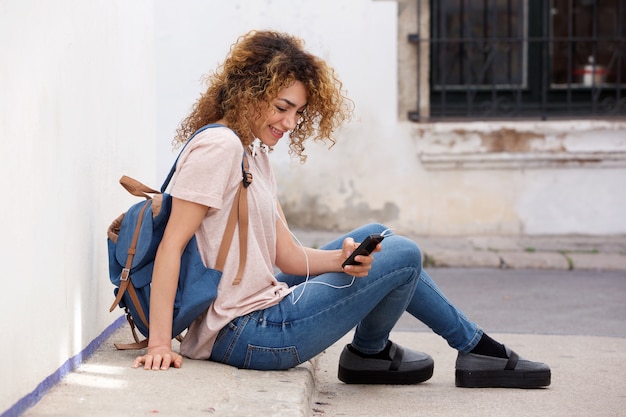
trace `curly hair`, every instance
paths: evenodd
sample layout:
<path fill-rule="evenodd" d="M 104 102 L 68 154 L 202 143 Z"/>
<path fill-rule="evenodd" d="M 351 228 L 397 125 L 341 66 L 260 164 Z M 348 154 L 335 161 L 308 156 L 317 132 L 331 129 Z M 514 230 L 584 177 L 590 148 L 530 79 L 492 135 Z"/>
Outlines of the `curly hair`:
<path fill-rule="evenodd" d="M 231 48 L 226 60 L 214 71 L 205 76 L 208 87 L 193 106 L 190 114 L 181 122 L 173 142 L 177 146 L 187 141 L 192 134 L 203 125 L 223 120 L 241 139 L 245 147 L 252 142 L 249 120 L 261 114 L 282 89 L 290 86 L 297 81 L 303 83 L 307 92 L 307 105 L 299 116 L 296 126 L 290 133 L 289 154 L 298 157 L 302 163 L 306 159 L 304 143 L 309 138 L 334 145 L 333 130 L 352 117 L 352 102 L 344 94 L 341 83 L 334 70 L 321 59 L 305 51 L 303 41 L 291 35 L 270 31 L 252 31 L 240 37 Z"/>

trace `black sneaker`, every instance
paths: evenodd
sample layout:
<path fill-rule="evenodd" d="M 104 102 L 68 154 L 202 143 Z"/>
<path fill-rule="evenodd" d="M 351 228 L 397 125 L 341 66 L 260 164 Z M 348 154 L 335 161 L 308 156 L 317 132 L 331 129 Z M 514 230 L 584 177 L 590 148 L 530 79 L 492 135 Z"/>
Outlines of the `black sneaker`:
<path fill-rule="evenodd" d="M 429 355 L 403 348 L 391 341 L 390 354 L 390 359 L 382 359 L 364 358 L 350 351 L 347 345 L 342 351 L 339 362 L 338 377 L 342 382 L 349 384 L 415 384 L 423 382 L 433 377 L 434 361 Z"/>
<path fill-rule="evenodd" d="M 523 359 L 507 347 L 505 347 L 508 358 L 499 358 L 469 353 L 465 354 L 459 352 L 456 362 L 455 383 L 457 387 L 474 388 L 538 388 L 550 386 L 551 380 L 551 371 L 547 364 L 534 362 Z"/>

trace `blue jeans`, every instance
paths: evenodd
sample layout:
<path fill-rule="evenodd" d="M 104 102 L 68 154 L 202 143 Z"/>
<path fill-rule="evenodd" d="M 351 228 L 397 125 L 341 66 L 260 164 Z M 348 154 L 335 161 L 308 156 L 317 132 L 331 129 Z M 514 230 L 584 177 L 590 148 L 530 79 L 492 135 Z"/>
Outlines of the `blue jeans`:
<path fill-rule="evenodd" d="M 445 338 L 450 346 L 465 353 L 473 349 L 482 336 L 482 330 L 449 302 L 422 267 L 420 250 L 414 242 L 401 236 L 392 235 L 383 240 L 383 251 L 375 253 L 371 271 L 366 278 L 353 278 L 342 272 L 328 273 L 309 278 L 279 273 L 277 279 L 297 288 L 277 305 L 236 318 L 219 332 L 210 359 L 242 368 L 262 370 L 277 370 L 291 368 L 314 357 L 356 327 L 352 345 L 364 353 L 377 353 L 386 346 L 390 332 L 401 315 L 406 311 L 427 325 L 438 334 Z M 322 249 L 340 249 L 344 239 L 349 236 L 358 242 L 373 233 L 380 233 L 387 228 L 380 224 L 369 224 L 353 231 L 325 245 Z"/>

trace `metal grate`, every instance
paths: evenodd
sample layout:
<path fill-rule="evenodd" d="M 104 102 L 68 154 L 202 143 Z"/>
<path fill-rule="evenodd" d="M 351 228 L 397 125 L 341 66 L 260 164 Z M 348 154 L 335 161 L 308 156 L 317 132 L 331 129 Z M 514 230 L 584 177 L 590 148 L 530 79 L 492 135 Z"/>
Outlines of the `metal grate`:
<path fill-rule="evenodd" d="M 418 83 L 430 79 L 429 114 L 425 117 L 417 112 L 409 112 L 411 120 L 465 118 L 499 119 L 522 118 L 544 119 L 552 118 L 625 117 L 626 110 L 626 0 L 553 0 L 549 1 L 507 0 L 418 0 L 418 22 L 421 18 L 423 2 L 428 1 L 430 12 L 430 33 L 426 36 L 411 34 L 408 39 L 419 49 L 429 48 L 428 78 L 418 73 Z M 418 69 L 425 71 L 424 64 L 418 61 Z M 419 95 L 417 109 L 422 108 Z"/>

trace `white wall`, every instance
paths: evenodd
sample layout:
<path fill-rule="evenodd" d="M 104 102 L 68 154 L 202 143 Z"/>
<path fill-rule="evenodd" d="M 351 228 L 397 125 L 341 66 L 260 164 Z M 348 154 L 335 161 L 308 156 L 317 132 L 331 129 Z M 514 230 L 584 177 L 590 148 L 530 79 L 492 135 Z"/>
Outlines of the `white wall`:
<path fill-rule="evenodd" d="M 205 87 L 201 82 L 201 76 L 216 68 L 224 59 L 231 45 L 240 36 L 253 29 L 270 29 L 288 32 L 304 39 L 307 49 L 328 61 L 338 72 L 350 96 L 357 104 L 358 119 L 366 121 L 368 129 L 374 126 L 377 131 L 391 131 L 396 127 L 396 50 L 395 45 L 397 13 L 396 1 L 356 0 L 232 0 L 227 2 L 219 0 L 187 0 L 182 2 L 158 1 L 156 25 L 158 54 L 158 92 L 159 176 L 164 178 L 175 156 L 170 145 L 176 128 Z M 361 147 L 380 139 L 371 134 L 358 139 Z M 284 152 L 276 152 L 273 157 L 278 165 L 290 162 L 284 157 Z M 349 155 L 352 163 L 355 155 Z"/>
<path fill-rule="evenodd" d="M 99 335 L 121 312 L 109 313 L 113 287 L 108 281 L 106 245 L 106 229 L 111 221 L 133 201 L 116 181 L 125 173 L 153 182 L 157 156 L 154 150 L 156 110 L 152 6 L 150 1 L 100 0 L 1 0 L 0 5 L 0 138 L 2 145 L 0 188 L 3 192 L 1 224 L 2 288 L 0 295 L 2 376 L 0 380 L 0 412 L 9 408 Z"/>
<path fill-rule="evenodd" d="M 414 167 L 416 160 L 400 158 L 398 152 L 406 157 L 404 145 L 411 142 L 405 128 L 397 123 L 397 3 L 393 1 L 359 0 L 328 0 L 306 1 L 280 0 L 249 1 L 188 0 L 184 8 L 166 1 L 159 2 L 157 10 L 158 86 L 159 177 L 163 179 L 175 157 L 170 144 L 176 128 L 205 87 L 200 81 L 202 75 L 215 68 L 224 58 L 231 44 L 241 35 L 252 29 L 270 29 L 289 32 L 304 39 L 308 50 L 328 61 L 337 71 L 356 107 L 354 123 L 337 132 L 337 144 L 330 151 L 318 144 L 310 143 L 306 152 L 312 156 L 304 166 L 288 157 L 283 142 L 272 156 L 281 191 L 281 198 L 292 225 L 331 228 L 345 228 L 351 226 L 345 219 L 364 221 L 386 218 L 378 216 L 392 195 L 384 192 L 389 189 L 390 176 L 401 175 L 406 167 Z M 372 174 L 374 164 L 383 168 L 384 173 Z M 332 215 L 325 219 L 323 211 L 333 211 Z M 306 222 L 312 215 L 317 219 L 313 222 Z M 395 202 L 389 211 L 395 212 Z M 377 187 L 370 187 L 372 180 Z"/>

